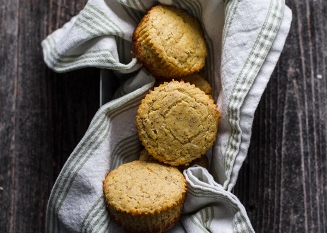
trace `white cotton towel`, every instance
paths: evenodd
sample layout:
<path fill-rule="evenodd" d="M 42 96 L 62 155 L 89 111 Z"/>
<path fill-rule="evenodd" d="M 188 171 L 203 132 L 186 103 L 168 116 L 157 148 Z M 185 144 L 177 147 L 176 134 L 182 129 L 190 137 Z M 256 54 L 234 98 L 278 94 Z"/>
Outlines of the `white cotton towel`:
<path fill-rule="evenodd" d="M 182 215 L 178 224 L 167 232 L 254 232 L 243 206 L 231 192 L 237 180 L 237 176 L 248 151 L 254 114 L 260 99 L 283 48 L 291 23 L 292 13 L 282 0 L 179 0 L 162 0 L 161 3 L 181 7 L 199 19 L 202 25 L 209 52 L 204 70 L 207 79 L 213 87 L 213 94 L 221 114 L 216 143 L 208 153 L 210 157 L 210 168 L 192 167 L 183 172 L 188 182 L 188 192 Z M 49 35 L 42 43 L 45 63 L 56 72 L 64 72 L 85 67 L 95 67 L 112 70 L 122 80 L 135 74 L 117 90 L 115 98 L 100 108 L 94 117 L 85 135 L 66 162 L 53 188 L 48 202 L 46 232 L 123 232 L 109 217 L 104 202 L 102 187 L 102 181 L 108 172 L 121 164 L 137 159 L 141 148 L 134 122 L 138 106 L 145 95 L 154 84 L 154 79 L 145 72 L 131 53 L 131 36 L 136 25 L 149 8 L 159 2 L 151 0 L 89 0 L 84 9 L 61 28 Z"/>

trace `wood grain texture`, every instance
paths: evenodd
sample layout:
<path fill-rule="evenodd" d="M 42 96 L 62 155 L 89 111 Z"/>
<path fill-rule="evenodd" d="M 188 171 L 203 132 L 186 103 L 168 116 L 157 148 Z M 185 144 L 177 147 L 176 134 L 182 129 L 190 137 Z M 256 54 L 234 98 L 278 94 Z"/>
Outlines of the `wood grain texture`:
<path fill-rule="evenodd" d="M 327 1 L 286 1 L 286 4 L 293 10 L 293 20 L 291 30 L 279 62 L 273 74 L 256 112 L 251 143 L 247 159 L 240 173 L 239 179 L 234 191 L 246 208 L 256 232 L 327 232 L 327 93 L 327 77 L 326 68 L 327 42 L 326 38 L 327 28 Z"/>
<path fill-rule="evenodd" d="M 99 84 L 99 71 L 95 69 L 87 69 L 65 74 L 57 74 L 49 70 L 43 62 L 41 42 L 48 34 L 61 26 L 85 6 L 86 1 L 23 1 L 15 0 L 13 1 L 1 1 L 1 8 L 0 59 L 1 63 L 0 72 L 0 164 L 0 232 L 44 232 L 46 204 L 53 184 L 67 158 L 81 138 L 85 132 L 95 112 L 98 108 Z"/>
<path fill-rule="evenodd" d="M 59 28 L 84 7 L 87 1 L 47 0 L 16 0 L 6 1 L 0 0 L 0 166 L 0 232 L 44 232 L 46 204 L 52 187 L 64 163 L 85 132 L 94 114 L 98 108 L 99 84 L 99 70 L 90 68 L 58 75 L 47 68 L 43 61 L 40 42 L 49 34 Z M 256 232 L 302 232 L 327 233 L 327 57 L 327 2 L 323 0 L 285 0 L 293 12 L 292 27 L 283 52 L 256 112 L 249 154 L 241 170 L 238 181 L 233 191 L 245 206 L 251 221 Z"/>

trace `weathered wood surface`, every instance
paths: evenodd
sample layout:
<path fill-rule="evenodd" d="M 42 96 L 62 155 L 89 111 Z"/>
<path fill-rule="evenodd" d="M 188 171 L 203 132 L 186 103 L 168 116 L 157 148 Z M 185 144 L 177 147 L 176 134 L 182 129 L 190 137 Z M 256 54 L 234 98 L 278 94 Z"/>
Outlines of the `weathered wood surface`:
<path fill-rule="evenodd" d="M 0 16 L 0 170 L 0 232 L 44 232 L 46 204 L 53 184 L 67 158 L 83 135 L 98 107 L 99 85 L 99 69 L 87 69 L 61 74 L 57 74 L 48 69 L 43 61 L 40 43 L 48 34 L 60 27 L 85 6 L 86 1 L 19 0 L 1 1 Z M 256 232 L 327 232 L 327 36 L 327 2 L 323 0 L 287 0 L 287 4 L 293 11 L 292 27 L 284 50 L 263 96 L 255 116 L 252 139 L 248 157 L 244 164 L 234 191 L 244 204 Z"/>

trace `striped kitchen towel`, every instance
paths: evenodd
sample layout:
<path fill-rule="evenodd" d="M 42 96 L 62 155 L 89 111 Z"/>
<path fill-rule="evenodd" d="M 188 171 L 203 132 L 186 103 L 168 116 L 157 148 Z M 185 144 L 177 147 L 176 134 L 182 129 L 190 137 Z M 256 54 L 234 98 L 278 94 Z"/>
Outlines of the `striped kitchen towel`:
<path fill-rule="evenodd" d="M 244 207 L 231 192 L 236 182 L 239 171 L 246 156 L 250 141 L 254 114 L 262 94 L 281 53 L 291 24 L 292 13 L 283 0 L 160 0 L 161 4 L 174 5 L 184 9 L 199 19 L 203 28 L 209 52 L 204 70 L 207 79 L 213 87 L 213 95 L 221 113 L 221 118 L 216 143 L 208 153 L 210 165 L 208 170 L 198 166 L 185 169 L 184 174 L 188 182 L 188 192 L 182 215 L 177 225 L 167 232 L 254 232 Z M 125 81 L 118 89 L 114 99 L 102 106 L 95 115 L 87 131 L 66 162 L 55 183 L 48 202 L 46 221 L 46 232 L 105 232 L 118 233 L 123 231 L 109 218 L 104 202 L 102 187 L 102 181 L 107 173 L 121 164 L 137 159 L 141 148 L 135 125 L 136 111 L 142 99 L 154 84 L 154 79 L 145 72 L 131 53 L 131 38 L 134 28 L 148 9 L 159 2 L 152 0 L 89 0 L 84 9 L 61 28 L 49 35 L 42 43 L 45 63 L 56 72 L 64 72 L 85 67 L 95 67 L 112 70 L 118 79 Z"/>

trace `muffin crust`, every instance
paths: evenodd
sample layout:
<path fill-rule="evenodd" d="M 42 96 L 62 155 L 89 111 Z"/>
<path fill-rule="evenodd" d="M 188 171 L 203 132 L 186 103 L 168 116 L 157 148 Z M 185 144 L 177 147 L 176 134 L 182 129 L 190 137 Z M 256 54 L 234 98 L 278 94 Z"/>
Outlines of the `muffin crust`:
<path fill-rule="evenodd" d="M 207 50 L 204 38 L 198 20 L 183 10 L 172 6 L 158 5 L 150 9 L 146 15 L 142 19 L 134 31 L 132 39 L 133 45 L 133 53 L 146 70 L 152 74 L 155 78 L 168 79 L 178 78 L 199 71 L 204 67 L 207 54 Z"/>
<path fill-rule="evenodd" d="M 153 90 L 143 99 L 139 107 L 136 119 L 136 126 L 143 145 L 150 155 L 161 162 L 174 166 L 185 165 L 196 159 L 201 157 L 213 144 L 216 138 L 216 134 L 218 129 L 219 112 L 213 100 L 201 90 L 193 85 L 187 83 L 175 81 L 166 82 Z"/>
<path fill-rule="evenodd" d="M 103 183 L 104 195 L 109 212 L 118 225 L 120 225 L 125 231 L 133 233 L 161 232 L 173 226 L 179 219 L 185 198 L 186 192 L 186 180 L 180 171 L 173 167 L 151 162 L 139 160 L 124 164 L 109 173 Z"/>

